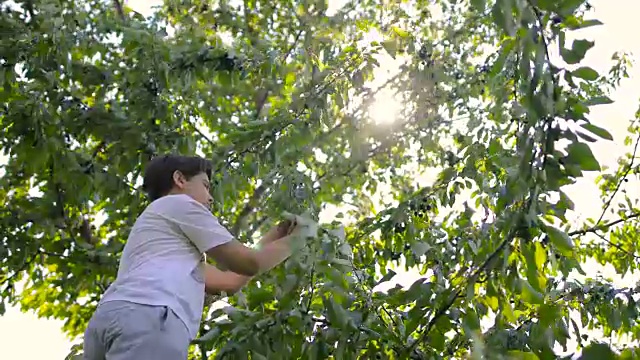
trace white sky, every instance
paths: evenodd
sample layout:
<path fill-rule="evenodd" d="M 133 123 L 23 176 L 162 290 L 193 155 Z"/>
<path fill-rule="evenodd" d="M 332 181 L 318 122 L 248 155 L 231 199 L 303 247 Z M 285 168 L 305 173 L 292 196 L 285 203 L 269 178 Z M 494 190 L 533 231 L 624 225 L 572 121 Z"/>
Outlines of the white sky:
<path fill-rule="evenodd" d="M 24 313 L 14 307 L 9 307 L 5 315 L 0 318 L 0 338 L 2 342 L 0 349 L 0 359 L 39 359 L 64 359 L 73 343 L 61 331 L 62 322 L 58 320 L 38 319 L 32 312 Z M 595 40 L 596 46 L 589 53 L 584 63 L 603 73 L 607 71 L 612 63 L 611 56 L 615 51 L 623 50 L 640 55 L 640 38 L 632 34 L 640 34 L 640 23 L 635 19 L 640 12 L 640 0 L 590 0 L 595 9 L 595 17 L 603 22 L 603 26 L 582 30 L 576 37 Z M 593 149 L 601 164 L 616 167 L 616 159 L 624 153 L 624 148 L 618 145 L 624 140 L 628 123 L 638 108 L 640 96 L 640 66 L 631 69 L 631 79 L 624 81 L 613 97 L 616 103 L 592 109 L 591 118 L 596 124 L 607 128 L 614 136 L 616 142 L 598 142 Z M 581 218 L 599 216 L 601 203 L 598 197 L 598 188 L 593 184 L 594 174 L 590 174 L 589 178 L 572 187 L 568 192 L 575 204 Z M 129 2 L 130 6 L 143 13 L 147 13 L 151 6 L 159 1 L 134 0 Z M 616 278 L 617 285 L 626 286 L 635 282 L 636 277 L 622 279 Z M 599 266 L 588 264 L 589 276 L 594 276 Z M 414 279 L 413 275 L 399 279 L 402 284 L 411 284 Z M 330 1 L 330 5 L 336 6 L 341 0 Z M 613 277 L 613 272 L 609 268 L 605 275 Z M 394 108 L 388 101 L 384 106 Z M 636 193 L 640 195 L 640 187 Z"/>

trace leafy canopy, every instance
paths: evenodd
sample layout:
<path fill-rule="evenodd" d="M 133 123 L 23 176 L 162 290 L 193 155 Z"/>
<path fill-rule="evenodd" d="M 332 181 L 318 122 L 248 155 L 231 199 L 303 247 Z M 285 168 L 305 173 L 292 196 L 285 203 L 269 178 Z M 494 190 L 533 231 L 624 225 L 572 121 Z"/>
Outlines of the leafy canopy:
<path fill-rule="evenodd" d="M 598 139 L 613 140 L 608 130 L 589 122 L 590 107 L 612 103 L 608 95 L 625 75 L 629 60 L 618 54 L 608 75 L 581 64 L 594 43 L 584 39 L 566 40 L 575 30 L 601 24 L 584 16 L 591 6 L 584 0 L 480 0 L 391 2 L 349 1 L 336 10 L 323 1 L 167 1 L 148 19 L 115 2 L 97 1 L 31 0 L 3 3 L 0 18 L 0 132 L 0 145 L 5 157 L 0 183 L 0 267 L 0 305 L 19 303 L 43 316 L 65 319 L 64 331 L 73 336 L 81 334 L 101 295 L 115 276 L 119 254 L 134 220 L 148 202 L 139 190 L 141 170 L 155 153 L 200 153 L 214 160 L 215 213 L 242 241 L 251 241 L 284 212 L 303 215 L 309 222 L 309 246 L 271 273 L 258 279 L 222 306 L 208 308 L 192 357 L 279 359 L 419 359 L 482 358 L 555 359 L 559 350 L 568 354 L 582 349 L 582 359 L 636 358 L 636 350 L 617 348 L 587 338 L 584 329 L 599 328 L 607 339 L 623 334 L 636 341 L 640 335 L 636 289 L 616 288 L 606 279 L 574 280 L 586 258 L 612 265 L 620 275 L 636 270 L 640 211 L 626 182 L 639 174 L 636 151 L 640 134 L 638 119 L 630 124 L 627 143 L 632 149 L 615 170 L 603 170 L 589 145 Z M 600 217 L 572 227 L 567 218 L 574 206 L 564 190 L 587 172 L 597 172 L 605 206 Z M 381 88 L 392 89 L 402 105 L 395 120 L 376 122 L 371 106 Z M 407 269 L 421 276 L 410 286 L 378 290 Z M 397 63 L 402 65 L 390 77 L 381 78 L 375 69 Z M 561 58 L 551 58 L 553 47 Z"/>

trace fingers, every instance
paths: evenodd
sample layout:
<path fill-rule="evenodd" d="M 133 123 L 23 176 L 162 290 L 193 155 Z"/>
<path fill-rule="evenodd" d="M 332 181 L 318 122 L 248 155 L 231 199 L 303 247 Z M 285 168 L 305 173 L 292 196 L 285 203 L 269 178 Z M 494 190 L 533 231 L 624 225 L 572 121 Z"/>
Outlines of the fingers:
<path fill-rule="evenodd" d="M 291 220 L 286 220 L 279 222 L 276 226 L 277 232 L 280 238 L 290 234 L 295 230 L 296 226 L 296 222 Z"/>
<path fill-rule="evenodd" d="M 284 220 L 277 224 L 278 229 L 289 229 L 291 226 L 293 222 L 290 220 Z"/>

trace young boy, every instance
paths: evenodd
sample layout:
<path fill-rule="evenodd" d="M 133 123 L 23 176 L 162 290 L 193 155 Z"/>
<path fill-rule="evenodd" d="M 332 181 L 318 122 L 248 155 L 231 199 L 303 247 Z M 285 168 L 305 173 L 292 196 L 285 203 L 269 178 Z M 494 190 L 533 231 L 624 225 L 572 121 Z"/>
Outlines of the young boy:
<path fill-rule="evenodd" d="M 293 236 L 288 234 L 291 223 L 284 223 L 269 231 L 262 240 L 257 250 L 247 247 L 238 241 L 222 226 L 209 210 L 212 200 L 210 189 L 211 164 L 203 158 L 167 155 L 152 159 L 145 172 L 143 188 L 148 194 L 152 202 L 135 222 L 123 251 L 116 280 L 106 291 L 85 332 L 84 345 L 84 359 L 89 360 L 186 360 L 190 343 L 197 335 L 202 315 L 205 294 L 235 293 L 253 277 L 272 268 L 290 256 Z M 224 271 L 203 261 L 203 252 L 228 270 Z"/>

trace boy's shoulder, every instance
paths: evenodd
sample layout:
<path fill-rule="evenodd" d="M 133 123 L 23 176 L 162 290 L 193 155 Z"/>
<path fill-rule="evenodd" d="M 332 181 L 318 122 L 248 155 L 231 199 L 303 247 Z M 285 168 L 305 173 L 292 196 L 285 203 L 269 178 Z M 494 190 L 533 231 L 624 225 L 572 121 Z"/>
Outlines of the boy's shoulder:
<path fill-rule="evenodd" d="M 144 212 L 151 213 L 171 215 L 174 217 L 180 217 L 192 215 L 196 215 L 200 216 L 204 215 L 209 216 L 213 216 L 207 207 L 185 194 L 175 194 L 173 195 L 166 195 L 154 201 L 148 205 Z"/>
<path fill-rule="evenodd" d="M 167 195 L 160 198 L 152 202 L 147 208 L 150 209 L 164 208 L 171 209 L 177 209 L 182 208 L 186 206 L 190 207 L 193 206 L 202 206 L 202 205 L 189 196 L 184 194 L 175 194 L 173 195 Z"/>

